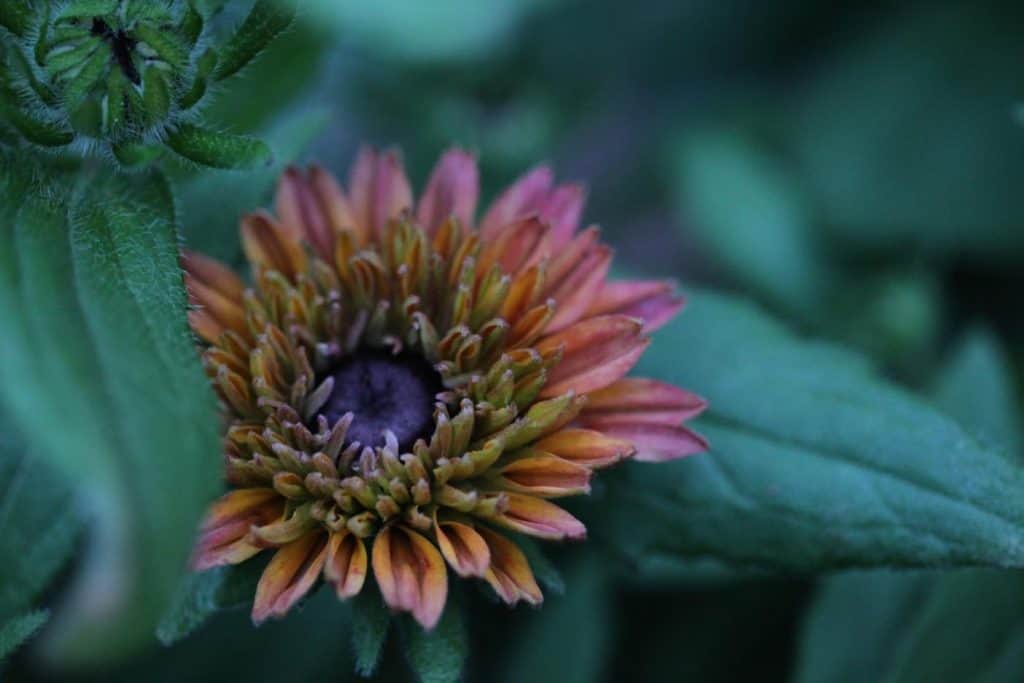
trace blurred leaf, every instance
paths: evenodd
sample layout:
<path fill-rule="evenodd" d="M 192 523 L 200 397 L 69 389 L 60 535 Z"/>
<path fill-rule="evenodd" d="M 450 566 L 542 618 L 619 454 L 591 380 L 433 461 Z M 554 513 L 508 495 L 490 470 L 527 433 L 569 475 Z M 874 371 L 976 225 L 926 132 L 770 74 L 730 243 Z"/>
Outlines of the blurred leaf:
<path fill-rule="evenodd" d="M 376 586 L 365 586 L 363 590 L 352 599 L 352 637 L 356 672 L 365 677 L 369 677 L 376 671 L 388 633 L 391 617 Z"/>
<path fill-rule="evenodd" d="M 1024 673 L 1024 576 L 1019 571 L 967 570 L 942 575 L 911 573 L 905 575 L 876 572 L 843 575 L 829 582 L 808 615 L 794 680 L 798 683 L 842 683 L 869 680 L 893 683 L 939 680 L 973 682 L 1022 680 Z"/>
<path fill-rule="evenodd" d="M 711 442 L 711 452 L 660 466 L 633 465 L 611 474 L 606 498 L 600 501 L 618 545 L 634 557 L 653 552 L 686 556 L 711 556 L 736 564 L 805 571 L 847 566 L 1024 565 L 1024 470 L 978 443 L 947 416 L 877 376 L 863 358 L 830 345 L 801 340 L 749 304 L 707 291 L 698 291 L 686 313 L 664 329 L 638 367 L 638 374 L 655 376 L 703 394 L 710 400 L 710 411 L 696 426 Z"/>
<path fill-rule="evenodd" d="M 562 683 L 587 683 L 601 679 L 601 673 L 608 661 L 612 625 L 607 578 L 598 557 L 590 555 L 575 564 L 569 573 L 565 594 L 547 598 L 542 608 L 526 614 L 518 632 L 502 650 L 501 666 L 495 670 L 499 680 L 510 682 L 532 680 L 555 681 Z"/>
<path fill-rule="evenodd" d="M 436 61 L 478 58 L 499 48 L 534 7 L 544 4 L 538 0 L 492 0 L 484 4 L 473 0 L 436 0 L 430 3 L 409 2 L 405 0 L 379 0 L 373 4 L 355 0 L 310 0 L 309 5 L 317 20 L 325 23 L 341 35 L 351 36 L 360 43 L 399 59 L 414 61 Z"/>
<path fill-rule="evenodd" d="M 828 224 L 842 240 L 868 250 L 913 248 L 952 255 L 967 252 L 1002 259 L 1024 253 L 1024 234 L 1019 225 L 1024 205 L 1024 137 L 1011 116 L 1021 92 L 1018 65 L 1024 57 L 1024 46 L 1019 37 L 1020 7 L 1012 3 L 983 9 L 970 3 L 945 2 L 923 5 L 890 14 L 868 36 L 849 43 L 832 61 L 815 71 L 813 82 L 785 107 L 793 150 L 803 178 Z"/>
<path fill-rule="evenodd" d="M 183 124 L 167 134 L 166 141 L 169 147 L 183 157 L 198 164 L 221 169 L 246 170 L 270 163 L 272 157 L 269 147 L 263 142 L 254 138 L 217 132 L 190 124 Z"/>
<path fill-rule="evenodd" d="M 516 543 L 526 557 L 530 567 L 539 583 L 548 594 L 563 595 L 566 589 L 565 582 L 558 568 L 546 556 L 538 543 L 527 537 L 523 536 L 516 539 Z"/>
<path fill-rule="evenodd" d="M 450 596 L 440 621 L 432 631 L 426 631 L 410 619 L 403 619 L 408 647 L 408 658 L 412 669 L 421 683 L 458 683 L 462 678 L 462 673 L 468 654 L 469 643 L 461 604 Z"/>
<path fill-rule="evenodd" d="M 29 449 L 15 440 L 10 427 L 5 421 L 0 421 L 0 564 L 3 568 L 3 579 L 0 583 L 0 660 L 37 631 L 49 617 L 49 610 L 31 611 L 40 595 L 67 561 L 72 551 L 75 538 L 80 527 L 77 506 L 69 502 L 71 495 L 68 484 L 39 459 L 29 454 Z"/>
<path fill-rule="evenodd" d="M 1021 457 L 1022 440 L 1019 407 L 1012 378 L 1012 366 L 997 337 L 987 330 L 976 327 L 965 334 L 953 351 L 934 388 L 936 403 L 967 427 L 982 441 L 1015 457 Z"/>
<path fill-rule="evenodd" d="M 706 130 L 688 135 L 679 145 L 675 156 L 680 210 L 686 218 L 686 228 L 730 275 L 776 307 L 804 318 L 813 318 L 829 295 L 834 282 L 817 247 L 810 212 L 800 191 L 787 171 L 777 161 L 762 153 L 748 140 L 738 133 L 722 130 Z"/>
<path fill-rule="evenodd" d="M 29 639 L 45 624 L 49 617 L 49 610 L 38 610 L 0 620 L 0 663 L 15 650 Z"/>
<path fill-rule="evenodd" d="M 263 556 L 254 558 L 239 565 L 220 567 L 202 572 L 188 574 L 180 585 L 173 602 L 160 621 L 156 631 L 157 638 L 165 645 L 170 645 L 188 636 L 221 610 L 251 605 L 261 575 L 270 558 L 267 552 Z"/>
<path fill-rule="evenodd" d="M 295 15 L 295 0 L 257 0 L 250 13 L 235 33 L 219 50 L 219 57 L 212 79 L 219 81 L 234 75 L 252 61 L 273 39 L 290 25 Z"/>
<path fill-rule="evenodd" d="M 180 270 L 173 203 L 164 183 L 156 175 L 101 176 L 83 185 L 69 201 L 59 189 L 30 190 L 11 164 L 4 164 L 0 187 L 6 217 L 0 223 L 0 303 L 6 314 L 0 317 L 0 394 L 20 432 L 31 436 L 33 451 L 77 484 L 93 517 L 92 547 L 69 604 L 57 613 L 50 647 L 68 660 L 102 661 L 152 638 L 152 630 L 182 574 L 198 518 L 218 485 L 218 428 L 215 401 L 199 363 L 185 317 L 186 299 Z"/>

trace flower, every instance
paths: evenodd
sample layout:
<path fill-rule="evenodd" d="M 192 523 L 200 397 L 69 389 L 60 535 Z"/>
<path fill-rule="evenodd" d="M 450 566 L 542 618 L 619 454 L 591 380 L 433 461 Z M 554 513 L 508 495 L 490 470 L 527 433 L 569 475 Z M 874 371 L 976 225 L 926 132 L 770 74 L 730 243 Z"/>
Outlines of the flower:
<path fill-rule="evenodd" d="M 555 540 L 584 538 L 585 525 L 550 500 L 589 492 L 592 472 L 628 458 L 659 462 L 703 451 L 705 440 L 682 425 L 706 406 L 698 396 L 658 381 L 625 377 L 649 344 L 648 334 L 681 310 L 683 302 L 665 281 L 606 281 L 612 254 L 593 227 L 578 232 L 585 194 L 578 185 L 555 185 L 548 167 L 536 167 L 503 192 L 477 222 L 478 172 L 474 157 L 456 148 L 442 155 L 417 203 L 397 152 L 363 149 L 352 168 L 347 191 L 321 168 L 288 169 L 279 182 L 274 215 L 261 211 L 243 218 L 241 241 L 254 273 L 251 289 L 226 266 L 195 253 L 184 255 L 192 328 L 207 346 L 202 357 L 228 417 L 224 459 L 230 491 L 212 506 L 202 528 L 193 563 L 199 569 L 242 562 L 265 550 L 274 551 L 257 587 L 252 613 L 254 623 L 285 614 L 322 577 L 343 600 L 359 593 L 371 568 L 386 604 L 431 629 L 441 616 L 447 596 L 447 567 L 460 577 L 484 579 L 507 604 L 543 601 L 524 553 L 504 532 Z"/>

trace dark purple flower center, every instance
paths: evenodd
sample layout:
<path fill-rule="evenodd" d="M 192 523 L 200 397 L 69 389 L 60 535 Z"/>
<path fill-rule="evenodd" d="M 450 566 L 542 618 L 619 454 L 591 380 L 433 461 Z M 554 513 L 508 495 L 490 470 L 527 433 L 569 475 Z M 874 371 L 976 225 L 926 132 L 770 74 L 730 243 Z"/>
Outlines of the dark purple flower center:
<path fill-rule="evenodd" d="M 424 358 L 410 354 L 394 355 L 384 350 L 361 350 L 341 360 L 331 374 L 334 380 L 332 393 L 320 411 L 331 424 L 350 411 L 355 416 L 346 436 L 346 443 L 357 441 L 364 445 L 383 446 L 385 430 L 390 430 L 395 434 L 404 453 L 419 439 L 429 437 L 432 430 L 435 395 L 443 389 L 441 377 Z"/>

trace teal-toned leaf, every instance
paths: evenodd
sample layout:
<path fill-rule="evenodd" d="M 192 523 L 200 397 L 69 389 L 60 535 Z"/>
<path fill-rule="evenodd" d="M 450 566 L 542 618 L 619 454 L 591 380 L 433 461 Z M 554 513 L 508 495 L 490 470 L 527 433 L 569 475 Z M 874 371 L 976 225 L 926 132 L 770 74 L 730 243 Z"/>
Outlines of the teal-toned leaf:
<path fill-rule="evenodd" d="M 602 679 L 601 674 L 608 660 L 612 623 L 608 587 L 600 559 L 590 555 L 586 561 L 577 562 L 568 573 L 565 595 L 547 597 L 542 609 L 525 614 L 511 642 L 501 648 L 503 654 L 502 665 L 498 671 L 500 680 L 507 683 L 533 679 L 542 672 L 545 679 L 562 683 L 585 683 Z"/>
<path fill-rule="evenodd" d="M 0 25 L 16 36 L 22 36 L 29 28 L 34 14 L 32 5 L 29 0 L 8 0 L 0 4 Z"/>
<path fill-rule="evenodd" d="M 161 70 L 155 66 L 150 66 L 143 74 L 143 95 L 144 113 L 149 124 L 155 124 L 164 120 L 169 112 L 171 104 L 171 95 L 168 83 Z"/>
<path fill-rule="evenodd" d="M 710 399 L 710 410 L 695 426 L 711 441 L 710 452 L 659 466 L 636 464 L 610 473 L 607 497 L 598 503 L 627 557 L 653 552 L 683 556 L 713 556 L 730 563 L 804 571 L 847 566 L 1024 565 L 1024 470 L 983 446 L 945 414 L 879 377 L 862 357 L 830 345 L 800 339 L 748 303 L 706 291 L 696 291 L 688 310 L 659 334 L 636 371 L 641 375 L 655 376 L 700 393 Z"/>
<path fill-rule="evenodd" d="M 791 144 L 790 153 L 831 234 L 848 245 L 875 252 L 886 248 L 906 255 L 908 248 L 953 256 L 969 253 L 1002 261 L 1024 253 L 1024 234 L 1017 219 L 1024 210 L 1024 137 L 1013 119 L 1012 108 L 1020 99 L 1019 64 L 1024 57 L 1014 6 L 984 11 L 972 3 L 925 4 L 876 23 L 858 40 L 836 42 L 839 52 L 819 65 L 813 83 L 799 89 L 784 109 Z"/>
<path fill-rule="evenodd" d="M 49 617 L 48 610 L 36 610 L 39 597 L 69 559 L 80 526 L 79 511 L 73 501 L 69 484 L 40 459 L 32 456 L 23 442 L 15 437 L 12 427 L 6 420 L 0 420 L 0 564 L 3 568 L 3 579 L 0 583 L 0 660 L 37 631 Z"/>
<path fill-rule="evenodd" d="M 366 586 L 359 594 L 352 599 L 352 638 L 356 672 L 363 676 L 370 677 L 376 671 L 387 636 L 390 623 L 390 614 L 375 586 Z"/>
<path fill-rule="evenodd" d="M 182 582 L 169 609 L 165 612 L 156 629 L 157 638 L 165 645 L 171 645 L 193 633 L 219 611 L 252 605 L 259 579 L 271 555 L 267 553 L 236 566 L 221 567 L 188 575 Z"/>
<path fill-rule="evenodd" d="M 982 441 L 1015 457 L 1021 457 L 1022 440 L 1020 407 L 1012 378 L 1012 366 L 997 337 L 985 329 L 976 328 L 968 332 L 959 342 L 938 379 L 934 391 L 936 402 L 948 413 L 968 428 Z"/>
<path fill-rule="evenodd" d="M 752 141 L 738 132 L 723 130 L 705 130 L 688 134 L 677 146 L 675 156 L 679 208 L 687 228 L 698 240 L 717 265 L 751 291 L 781 310 L 807 318 L 817 312 L 830 295 L 833 274 L 825 265 L 810 209 L 798 185 L 779 161 L 760 151 Z"/>
<path fill-rule="evenodd" d="M 941 574 L 870 572 L 839 576 L 827 584 L 807 616 L 794 679 L 797 683 L 842 683 L 869 680 L 892 683 L 938 680 L 981 682 L 1014 681 L 1024 679 L 1024 576 L 1020 571 L 966 570 Z"/>
<path fill-rule="evenodd" d="M 462 678 L 462 673 L 468 654 L 468 636 L 461 605 L 450 595 L 441 619 L 433 630 L 427 631 L 407 617 L 402 622 L 407 642 L 407 653 L 410 665 L 420 683 L 458 683 Z"/>
<path fill-rule="evenodd" d="M 249 137 L 216 132 L 190 124 L 182 124 L 167 135 L 166 141 L 169 147 L 183 157 L 201 165 L 223 169 L 249 169 L 271 162 L 271 153 L 269 147 L 262 141 Z"/>
<path fill-rule="evenodd" d="M 290 25 L 295 16 L 296 0 L 257 0 L 252 10 L 232 37 L 219 49 L 220 57 L 213 75 L 215 81 L 223 80 L 237 73 L 256 57 L 273 39 Z"/>
<path fill-rule="evenodd" d="M 15 206 L 15 219 L 0 223 L 0 302 L 6 314 L 0 317 L 0 396 L 20 432 L 31 435 L 35 452 L 76 484 L 93 519 L 88 558 L 69 603 L 57 610 L 50 647 L 68 660 L 103 660 L 151 639 L 154 627 L 183 574 L 197 522 L 219 483 L 219 429 L 215 401 L 199 363 L 185 316 L 187 302 L 178 261 L 176 218 L 166 186 L 157 175 L 99 176 L 68 197 L 56 188 L 28 191 L 6 163 L 0 184 L 5 206 Z"/>
<path fill-rule="evenodd" d="M 0 662 L 28 640 L 45 624 L 49 617 L 49 612 L 45 610 L 37 610 L 0 622 Z"/>

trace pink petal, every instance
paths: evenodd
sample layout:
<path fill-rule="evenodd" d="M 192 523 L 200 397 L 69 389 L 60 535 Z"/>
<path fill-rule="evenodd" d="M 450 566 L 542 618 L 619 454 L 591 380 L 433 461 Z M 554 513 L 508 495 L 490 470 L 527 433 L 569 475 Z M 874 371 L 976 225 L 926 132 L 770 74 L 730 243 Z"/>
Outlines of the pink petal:
<path fill-rule="evenodd" d="M 662 462 L 676 459 L 702 452 L 708 449 L 708 443 L 703 437 L 685 427 L 656 424 L 631 423 L 606 423 L 599 418 L 587 421 L 589 426 L 602 432 L 609 436 L 631 441 L 637 450 L 634 459 L 646 462 Z"/>
<path fill-rule="evenodd" d="M 472 227 L 479 191 L 479 175 L 475 158 L 467 152 L 456 148 L 448 151 L 440 158 L 429 179 L 417 209 L 417 218 L 420 225 L 431 236 L 442 222 L 453 216 L 466 228 Z"/>
<path fill-rule="evenodd" d="M 568 242 L 575 233 L 579 225 L 585 200 L 585 189 L 579 184 L 568 184 L 557 187 L 547 198 L 540 210 L 540 217 L 542 221 L 551 225 L 552 229 L 553 246 L 557 248 Z"/>
<path fill-rule="evenodd" d="M 697 395 L 666 383 L 644 378 L 623 378 L 614 384 L 589 395 L 585 413 L 605 420 L 676 425 L 701 413 L 706 407 L 706 401 Z"/>
<path fill-rule="evenodd" d="M 612 251 L 607 247 L 600 245 L 591 250 L 576 266 L 573 271 L 567 274 L 562 283 L 550 294 L 556 303 L 556 312 L 547 329 L 554 333 L 578 321 L 585 313 L 598 293 L 607 275 L 612 257 Z"/>
<path fill-rule="evenodd" d="M 650 341 L 641 335 L 642 321 L 624 316 L 601 316 L 580 321 L 566 329 L 544 338 L 537 343 L 538 352 L 545 353 L 560 347 L 564 350 L 562 359 L 550 372 L 547 384 L 540 395 L 546 397 L 558 395 L 572 388 L 580 394 L 606 387 L 626 374 L 635 364 Z"/>
<path fill-rule="evenodd" d="M 675 293 L 672 283 L 664 281 L 620 281 L 616 282 L 606 282 L 600 293 L 595 299 L 588 313 L 592 315 L 615 313 L 641 318 L 645 321 L 645 332 L 651 332 L 661 327 L 681 311 L 685 304 L 685 299 Z"/>
<path fill-rule="evenodd" d="M 480 226 L 480 234 L 483 241 L 493 240 L 509 224 L 516 220 L 538 212 L 551 187 L 553 180 L 553 174 L 550 168 L 542 165 L 530 170 L 504 191 L 492 204 L 482 219 Z"/>

